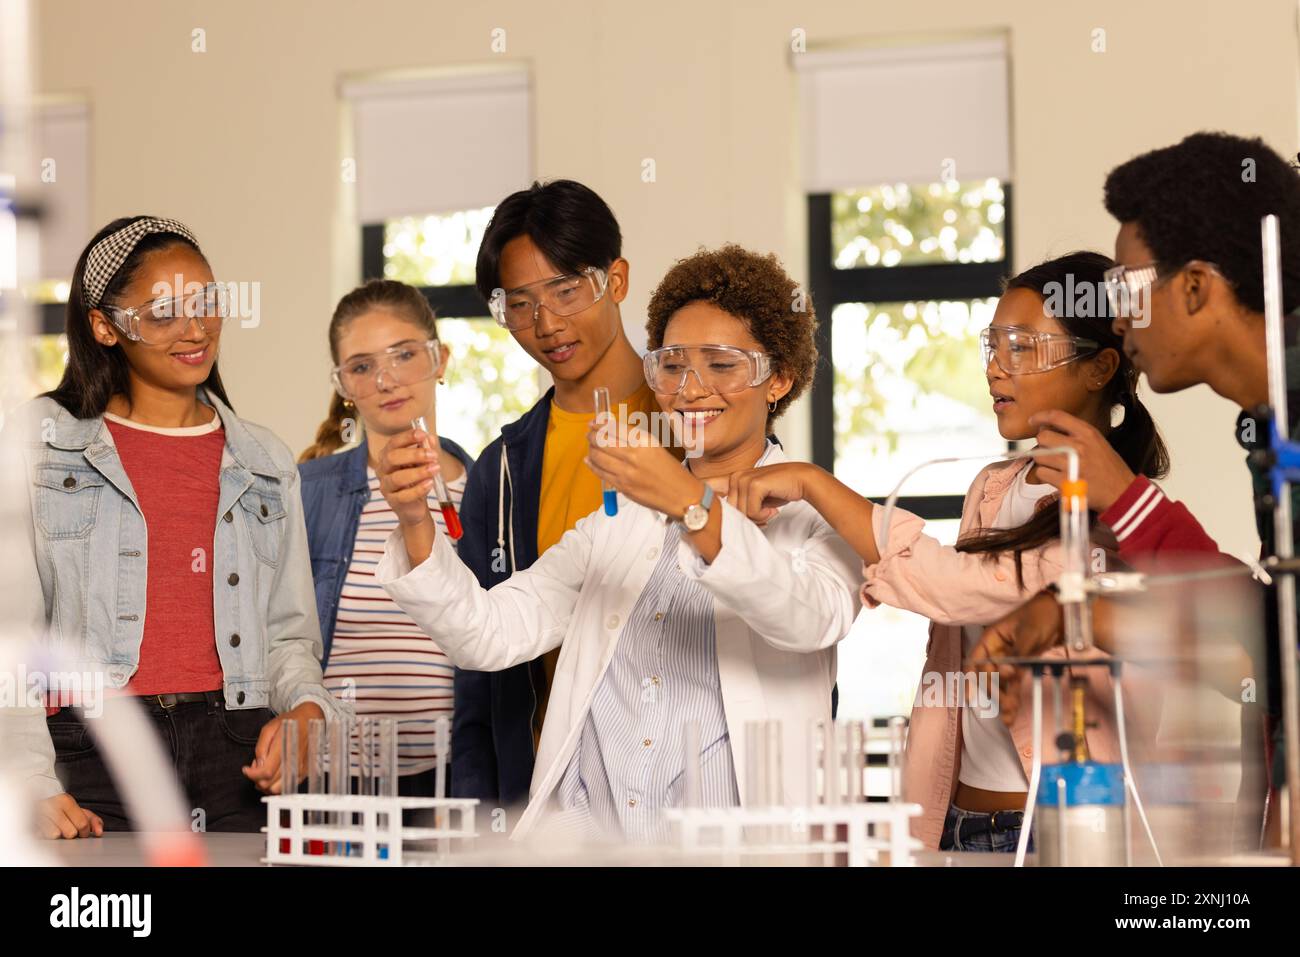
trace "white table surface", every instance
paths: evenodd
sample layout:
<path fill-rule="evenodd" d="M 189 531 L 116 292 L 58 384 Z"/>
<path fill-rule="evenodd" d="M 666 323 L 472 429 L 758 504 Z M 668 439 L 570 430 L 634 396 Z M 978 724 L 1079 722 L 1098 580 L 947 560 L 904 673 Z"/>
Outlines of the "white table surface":
<path fill-rule="evenodd" d="M 45 845 L 63 865 L 76 867 L 127 866 L 147 866 L 138 834 L 131 832 L 109 832 L 98 838 L 52 841 Z M 221 867 L 262 866 L 260 859 L 265 854 L 265 835 L 260 833 L 205 833 L 201 837 L 208 854 L 208 865 Z"/>

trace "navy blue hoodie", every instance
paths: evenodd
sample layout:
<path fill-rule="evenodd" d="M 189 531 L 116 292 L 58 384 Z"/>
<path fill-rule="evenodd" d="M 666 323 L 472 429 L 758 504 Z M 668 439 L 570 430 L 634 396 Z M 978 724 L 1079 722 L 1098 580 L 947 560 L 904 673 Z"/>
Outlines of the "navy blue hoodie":
<path fill-rule="evenodd" d="M 537 560 L 538 518 L 543 459 L 550 408 L 555 391 L 553 387 L 519 420 L 502 427 L 501 435 L 484 449 L 468 477 L 460 513 L 465 533 L 459 544 L 459 555 L 485 589 L 508 579 L 515 572 L 529 567 Z M 452 746 L 452 781 L 457 796 L 477 798 L 494 806 L 510 807 L 526 803 L 535 757 L 533 722 L 546 680 L 541 658 L 496 673 L 456 670 Z"/>

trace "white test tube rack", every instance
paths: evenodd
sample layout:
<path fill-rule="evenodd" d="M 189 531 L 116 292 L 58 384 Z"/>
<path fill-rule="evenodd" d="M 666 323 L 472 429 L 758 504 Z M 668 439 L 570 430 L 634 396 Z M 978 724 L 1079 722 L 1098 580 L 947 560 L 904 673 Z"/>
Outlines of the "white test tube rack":
<path fill-rule="evenodd" d="M 726 808 L 688 806 L 666 809 L 663 815 L 674 827 L 677 851 L 689 859 L 730 865 L 779 863 L 822 864 L 845 863 L 849 866 L 912 866 L 922 843 L 910 834 L 910 821 L 923 811 L 918 804 L 902 802 L 894 793 L 885 801 L 867 802 L 863 780 L 867 734 L 860 722 L 817 723 L 809 729 L 808 781 L 811 804 L 799 805 L 778 804 L 783 788 L 779 780 L 781 728 L 779 721 L 753 722 L 745 729 L 747 760 L 742 792 L 747 796 L 743 806 Z M 886 732 L 891 750 L 891 767 L 901 765 L 903 738 L 893 726 Z M 691 768 L 692 759 L 698 763 L 698 752 L 687 748 L 687 778 L 699 779 L 699 770 Z M 684 729 L 684 740 L 691 741 L 692 729 Z M 769 795 L 769 801 L 758 802 L 759 795 Z"/>
<path fill-rule="evenodd" d="M 794 863 L 811 864 L 843 856 L 850 867 L 873 866 L 914 866 L 914 853 L 922 848 L 920 842 L 909 834 L 909 820 L 921 813 L 920 805 L 894 802 L 759 808 L 681 808 L 665 810 L 665 815 L 678 829 L 680 851 L 687 856 L 720 859 L 722 864 L 766 863 L 777 857 Z M 753 833 L 773 835 L 765 840 L 754 840 Z"/>
<path fill-rule="evenodd" d="M 263 799 L 267 806 L 267 852 L 262 862 L 272 865 L 285 864 L 333 867 L 431 865 L 445 862 L 450 851 L 476 838 L 476 799 L 319 794 L 272 795 Z M 433 827 L 403 826 L 403 810 L 429 809 L 435 813 L 438 824 Z M 308 823 L 310 817 L 352 823 Z M 342 846 L 348 853 L 336 852 Z"/>
<path fill-rule="evenodd" d="M 267 852 L 263 863 L 334 867 L 427 865 L 443 863 L 452 849 L 466 845 L 477 836 L 475 819 L 478 799 L 446 798 L 446 759 L 449 743 L 449 722 L 442 716 L 436 722 L 437 746 L 437 780 L 435 797 L 401 797 L 397 795 L 396 723 L 391 719 L 338 720 L 327 726 L 320 720 L 309 722 L 307 747 L 300 752 L 296 723 L 287 723 L 282 733 L 282 769 L 297 768 L 300 753 L 306 755 L 308 793 L 296 793 L 298 775 L 282 770 L 282 793 L 262 799 L 267 805 Z M 403 811 L 431 811 L 433 827 L 403 825 Z M 327 768 L 342 768 L 346 773 L 327 775 Z"/>

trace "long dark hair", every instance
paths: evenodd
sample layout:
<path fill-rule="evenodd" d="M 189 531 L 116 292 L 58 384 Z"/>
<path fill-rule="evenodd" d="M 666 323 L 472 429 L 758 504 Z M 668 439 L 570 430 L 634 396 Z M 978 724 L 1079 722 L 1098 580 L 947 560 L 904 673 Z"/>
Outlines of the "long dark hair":
<path fill-rule="evenodd" d="M 103 414 L 111 398 L 120 394 L 130 401 L 130 366 L 120 343 L 105 347 L 94 338 L 84 290 L 84 276 L 90 251 L 100 240 L 129 225 L 148 216 L 134 216 L 115 219 L 95 234 L 80 254 L 73 275 L 66 311 L 65 330 L 68 346 L 68 361 L 58 387 L 41 395 L 53 399 L 79 419 L 97 418 Z M 203 258 L 201 250 L 183 235 L 176 233 L 153 233 L 142 238 L 108 283 L 100 302 L 113 303 L 132 282 L 144 259 L 151 253 L 178 245 L 184 245 Z M 215 362 L 202 386 L 232 409 Z"/>
<path fill-rule="evenodd" d="M 337 365 L 339 357 L 338 345 L 346 326 L 360 316 L 374 309 L 386 309 L 419 326 L 432 338 L 438 339 L 435 314 L 427 299 L 418 289 L 396 280 L 372 279 L 343 296 L 337 305 L 329 325 L 328 336 L 332 360 Z M 325 420 L 319 426 L 313 444 L 303 451 L 298 460 L 304 462 L 330 454 L 344 445 L 343 428 L 350 411 L 336 390 L 332 397 Z"/>
<path fill-rule="evenodd" d="M 1069 335 L 1091 339 L 1099 344 L 1097 352 L 1110 348 L 1119 353 L 1120 363 L 1102 395 L 1108 411 L 1119 405 L 1123 410 L 1123 421 L 1112 429 L 1108 421 L 1100 425 L 1109 442 L 1132 472 L 1151 478 L 1162 478 L 1169 470 L 1169 453 L 1149 412 L 1136 395 L 1138 372 L 1123 351 L 1123 338 L 1112 330 L 1109 306 L 1102 286 L 1104 271 L 1114 265 L 1108 257 L 1095 252 L 1079 251 L 1033 266 L 1005 282 L 1004 290 L 1029 289 L 1044 299 L 1045 306 L 1060 303 L 1051 313 Z M 1055 508 L 1039 507 L 1028 521 L 1012 529 L 983 529 L 962 538 L 956 545 L 957 551 L 986 554 L 991 558 L 1008 551 L 1013 551 L 1018 584 L 1024 588 L 1021 555 L 1059 537 L 1059 513 Z M 1092 308 L 1077 310 L 1063 291 L 1083 289 L 1090 286 Z"/>

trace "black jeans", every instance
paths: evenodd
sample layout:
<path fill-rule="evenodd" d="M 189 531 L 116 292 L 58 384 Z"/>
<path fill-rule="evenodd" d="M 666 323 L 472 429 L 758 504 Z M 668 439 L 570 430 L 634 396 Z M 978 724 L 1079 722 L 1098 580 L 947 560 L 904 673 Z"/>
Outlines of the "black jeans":
<path fill-rule="evenodd" d="M 262 794 L 240 769 L 254 760 L 254 746 L 263 726 L 274 716 L 270 709 L 226 710 L 221 692 L 210 692 L 206 702 L 186 702 L 169 709 L 147 699 L 107 699 L 103 708 L 144 706 L 166 754 L 170 756 L 177 780 L 190 806 L 195 830 L 257 832 L 265 823 L 265 806 L 261 801 Z M 66 791 L 84 808 L 102 817 L 105 830 L 125 831 L 134 829 L 91 732 L 75 711 L 64 709 L 46 719 L 56 753 L 56 773 Z"/>

